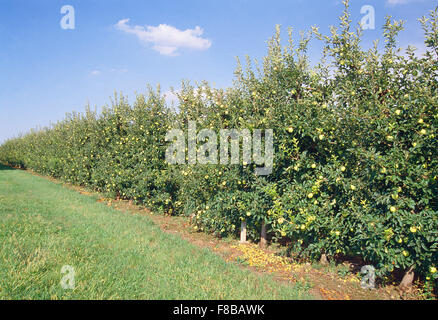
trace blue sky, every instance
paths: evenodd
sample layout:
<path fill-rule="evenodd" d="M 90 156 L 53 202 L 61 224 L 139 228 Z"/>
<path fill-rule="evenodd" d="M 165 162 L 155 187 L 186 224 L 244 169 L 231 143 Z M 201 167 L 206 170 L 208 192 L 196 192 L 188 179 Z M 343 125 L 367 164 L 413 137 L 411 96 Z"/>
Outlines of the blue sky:
<path fill-rule="evenodd" d="M 188 79 L 194 81 L 206 80 L 218 87 L 225 87 L 231 85 L 237 57 L 249 55 L 253 58 L 261 58 L 266 52 L 266 41 L 273 35 L 275 24 L 281 24 L 285 37 L 287 27 L 292 26 L 297 32 L 316 24 L 326 34 L 330 25 L 336 25 L 343 8 L 340 0 L 273 0 L 269 1 L 253 0 L 153 0 L 0 0 L 0 142 L 37 126 L 44 126 L 63 118 L 67 111 L 83 111 L 86 104 L 101 106 L 107 103 L 115 91 L 122 92 L 132 99 L 136 92 L 144 92 L 147 84 L 155 85 L 160 83 L 164 92 L 172 86 L 178 88 L 181 80 Z M 407 21 L 406 30 L 401 34 L 400 43 L 422 47 L 422 31 L 416 20 L 438 5 L 438 0 L 351 0 L 352 19 L 356 24 L 363 18 L 360 10 L 363 5 L 371 5 L 375 8 L 376 30 L 365 30 L 364 46 L 381 37 L 381 27 L 387 14 Z M 64 15 L 60 11 L 64 5 L 71 5 L 75 11 L 75 29 L 66 30 L 61 28 L 60 21 Z M 316 61 L 319 55 L 316 47 L 310 51 L 311 60 Z"/>

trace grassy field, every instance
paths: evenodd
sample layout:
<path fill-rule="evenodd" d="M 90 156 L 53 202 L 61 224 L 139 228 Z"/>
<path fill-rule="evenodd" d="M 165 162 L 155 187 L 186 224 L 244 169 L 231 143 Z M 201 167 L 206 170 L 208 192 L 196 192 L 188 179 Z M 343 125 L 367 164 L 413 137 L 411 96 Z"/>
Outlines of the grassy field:
<path fill-rule="evenodd" d="M 95 197 L 82 195 L 61 185 L 20 170 L 13 170 L 0 164 L 0 299 L 300 299 L 311 298 L 303 285 L 287 285 L 276 282 L 267 276 L 259 276 L 227 262 L 208 250 L 199 248 L 174 235 L 164 233 L 146 216 L 121 212 L 96 201 Z M 61 274 L 61 268 L 65 265 L 73 266 L 75 273 L 75 289 L 63 289 L 59 281 L 67 274 Z"/>

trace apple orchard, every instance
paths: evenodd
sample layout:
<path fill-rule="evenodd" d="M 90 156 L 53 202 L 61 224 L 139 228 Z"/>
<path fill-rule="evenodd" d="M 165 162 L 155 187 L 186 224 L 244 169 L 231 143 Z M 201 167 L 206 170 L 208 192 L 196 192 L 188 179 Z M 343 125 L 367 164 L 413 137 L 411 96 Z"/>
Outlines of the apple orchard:
<path fill-rule="evenodd" d="M 88 110 L 82 114 L 74 113 L 49 128 L 32 131 L 21 137 L 9 140 L 0 147 L 0 161 L 16 167 L 25 168 L 75 184 L 88 187 L 118 198 L 129 199 L 165 214 L 192 216 L 192 222 L 197 229 L 219 236 L 238 235 L 242 220 L 246 220 L 249 240 L 259 241 L 262 223 L 266 226 L 268 240 L 288 246 L 291 257 L 297 261 L 319 260 L 322 254 L 331 259 L 360 258 L 363 262 L 374 266 L 378 277 L 384 279 L 392 274 L 413 270 L 427 285 L 436 286 L 438 261 L 438 159 L 437 155 L 438 97 L 438 16 L 437 9 L 419 21 L 423 25 L 426 54 L 419 55 L 411 48 L 399 50 L 396 39 L 404 24 L 387 19 L 383 29 L 384 47 L 365 50 L 360 46 L 361 30 L 353 28 L 347 8 L 340 20 L 340 25 L 324 36 L 314 27 L 293 43 L 291 31 L 289 45 L 282 47 L 279 28 L 269 43 L 267 55 L 259 66 L 249 59 L 244 68 L 238 62 L 234 85 L 226 89 L 214 89 L 206 82 L 195 85 L 185 82 L 177 93 L 179 100 L 178 108 L 167 105 L 159 89 L 150 88 L 145 95 L 139 94 L 131 106 L 123 95 L 115 99 L 99 113 Z M 274 163 L 270 175 L 255 175 L 256 163 L 224 164 L 190 164 L 170 165 L 165 161 L 166 133 L 173 129 L 186 130 L 189 121 L 195 121 L 199 131 L 204 128 L 217 131 L 228 128 L 273 130 Z M 312 68 L 305 51 L 311 38 L 323 42 L 323 60 Z"/>

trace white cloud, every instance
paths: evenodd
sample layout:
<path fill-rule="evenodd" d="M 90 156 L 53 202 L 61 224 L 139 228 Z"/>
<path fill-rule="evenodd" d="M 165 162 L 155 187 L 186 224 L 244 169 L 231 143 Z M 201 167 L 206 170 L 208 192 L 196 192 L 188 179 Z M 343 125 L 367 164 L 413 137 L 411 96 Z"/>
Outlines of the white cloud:
<path fill-rule="evenodd" d="M 157 26 L 132 26 L 128 25 L 129 19 L 122 19 L 115 26 L 115 28 L 129 34 L 133 34 L 137 36 L 140 41 L 146 44 L 152 44 L 152 48 L 161 54 L 171 56 L 178 55 L 178 49 L 183 48 L 187 48 L 197 50 L 205 50 L 211 47 L 211 41 L 201 37 L 204 31 L 198 25 L 193 29 L 188 29 L 183 31 L 166 24 L 161 24 Z"/>
<path fill-rule="evenodd" d="M 175 91 L 167 90 L 163 95 L 167 104 L 170 105 L 177 105 L 179 104 L 179 100 L 177 94 L 181 91 L 179 90 Z"/>
<path fill-rule="evenodd" d="M 98 70 L 93 70 L 92 72 L 91 70 L 91 75 L 99 75 L 102 73 Z"/>

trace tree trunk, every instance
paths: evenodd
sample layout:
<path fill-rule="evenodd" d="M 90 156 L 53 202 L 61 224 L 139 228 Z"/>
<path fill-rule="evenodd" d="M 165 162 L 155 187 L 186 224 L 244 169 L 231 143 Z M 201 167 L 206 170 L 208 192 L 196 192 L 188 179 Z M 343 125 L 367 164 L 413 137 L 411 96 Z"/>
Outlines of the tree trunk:
<path fill-rule="evenodd" d="M 267 244 L 267 232 L 266 223 L 262 221 L 261 232 L 260 247 L 262 248 L 266 248 Z"/>
<path fill-rule="evenodd" d="M 247 232 L 246 228 L 247 224 L 246 220 L 243 220 L 241 223 L 240 239 L 240 243 L 247 243 L 246 237 L 247 233 Z"/>
<path fill-rule="evenodd" d="M 326 254 L 322 254 L 320 259 L 320 263 L 323 265 L 327 265 L 328 264 L 328 260 Z"/>
<path fill-rule="evenodd" d="M 415 273 L 414 275 L 413 267 L 411 267 L 405 274 L 400 284 L 400 288 L 401 287 L 407 288 L 412 286 L 414 278 Z"/>

